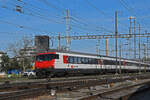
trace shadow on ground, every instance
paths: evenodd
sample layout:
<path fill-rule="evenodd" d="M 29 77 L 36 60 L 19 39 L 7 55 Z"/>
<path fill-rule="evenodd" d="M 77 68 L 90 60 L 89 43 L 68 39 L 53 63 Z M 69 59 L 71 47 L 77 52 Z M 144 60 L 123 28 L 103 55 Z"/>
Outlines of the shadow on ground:
<path fill-rule="evenodd" d="M 149 86 L 147 85 L 145 85 L 143 86 L 139 88 L 138 88 L 137 92 L 136 92 L 129 97 L 128 100 L 150 100 L 150 88 L 143 90 L 145 88 Z"/>

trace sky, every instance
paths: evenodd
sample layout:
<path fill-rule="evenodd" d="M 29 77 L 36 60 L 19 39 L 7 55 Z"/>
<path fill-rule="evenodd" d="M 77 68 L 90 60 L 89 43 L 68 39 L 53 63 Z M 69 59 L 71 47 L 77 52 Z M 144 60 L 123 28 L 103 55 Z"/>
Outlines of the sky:
<path fill-rule="evenodd" d="M 6 52 L 10 43 L 15 43 L 19 41 L 24 37 L 29 37 L 33 39 L 37 35 L 41 35 L 58 36 L 59 31 L 62 37 L 66 35 L 66 25 L 65 18 L 67 8 L 69 11 L 69 32 L 71 36 L 78 35 L 87 35 L 87 33 L 91 35 L 114 34 L 115 29 L 114 24 L 115 26 L 115 11 L 119 12 L 118 13 L 118 34 L 125 33 L 129 33 L 129 16 L 134 16 L 136 19 L 136 27 L 140 24 L 141 26 L 141 33 L 143 33 L 147 30 L 149 33 L 150 21 L 150 16 L 149 12 L 150 8 L 149 6 L 150 2 L 149 0 L 0 0 L 0 50 Z M 96 48 L 97 40 L 73 40 L 70 47 L 72 51 L 87 52 L 92 53 L 96 53 Z M 130 53 L 126 52 L 129 46 L 125 44 L 129 42 L 127 39 L 118 39 L 118 44 L 122 44 L 122 56 L 125 57 L 131 58 L 134 56 L 129 56 Z M 109 56 L 115 56 L 114 50 L 115 50 L 115 39 L 109 39 Z M 99 47 L 100 51 L 100 54 L 105 55 L 105 39 L 101 39 Z M 50 45 L 51 48 L 57 48 L 58 44 L 58 40 L 52 40 L 54 46 Z M 66 43 L 65 40 L 61 40 L 61 45 L 65 47 Z M 145 43 L 147 38 L 142 38 L 140 43 Z M 133 39 L 130 40 L 132 50 L 133 48 Z M 142 50 L 140 55 L 144 55 Z M 21 9 L 20 11 L 16 11 L 16 9 Z M 136 32 L 138 33 L 138 29 L 136 28 Z M 138 38 L 137 41 L 138 43 Z"/>

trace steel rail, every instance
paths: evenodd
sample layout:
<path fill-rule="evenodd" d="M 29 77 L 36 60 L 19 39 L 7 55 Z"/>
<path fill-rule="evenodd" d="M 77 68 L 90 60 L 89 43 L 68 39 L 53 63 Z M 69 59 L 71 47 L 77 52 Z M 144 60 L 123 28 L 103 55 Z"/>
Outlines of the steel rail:
<path fill-rule="evenodd" d="M 0 100 L 15 100 L 20 98 L 24 98 L 26 96 L 32 96 L 36 95 L 36 96 L 41 93 L 46 91 L 46 88 L 42 87 L 44 88 L 38 88 L 30 89 L 15 91 L 2 94 L 0 94 Z"/>
<path fill-rule="evenodd" d="M 115 83 L 118 82 L 122 82 L 126 80 L 135 80 L 136 78 L 139 79 L 146 79 L 150 78 L 150 75 L 144 76 L 145 75 L 140 75 L 138 76 L 126 77 L 116 78 L 100 79 L 99 78 L 91 79 L 74 80 L 66 80 L 64 81 L 60 80 L 62 81 L 56 80 L 58 81 L 54 80 L 53 82 L 53 80 L 48 82 L 47 80 L 47 82 L 39 83 L 36 84 L 38 87 L 31 87 L 35 85 L 35 84 L 31 84 L 27 86 L 29 86 L 28 89 L 20 89 L 20 90 L 16 92 L 12 91 L 0 94 L 0 97 L 6 98 L 5 97 L 8 99 L 13 97 L 13 98 L 17 97 L 16 98 L 22 97 L 20 96 L 25 95 L 27 96 L 32 95 L 36 92 L 38 91 L 32 92 L 30 91 L 34 91 L 34 89 L 40 90 L 39 91 L 38 93 L 40 93 L 40 91 L 41 88 L 45 90 L 49 90 L 53 89 L 59 91 L 70 90 L 74 89 L 78 89 L 86 87 L 95 86 L 105 84 Z M 7 91 L 7 88 L 6 89 Z M 41 91 L 42 93 L 42 90 Z"/>
<path fill-rule="evenodd" d="M 9 90 L 13 90 L 26 88 L 26 89 L 31 87 L 35 88 L 36 87 L 40 87 L 38 86 L 43 85 L 50 84 L 57 87 L 58 83 L 59 85 L 63 85 L 63 83 L 70 83 L 70 84 L 74 82 L 75 84 L 75 80 L 77 82 L 83 83 L 89 81 L 89 82 L 92 81 L 104 83 L 107 83 L 105 82 L 115 78 L 116 79 L 118 78 L 119 80 L 123 80 L 127 79 L 126 80 L 130 77 L 131 79 L 134 78 L 134 79 L 137 78 L 142 79 L 140 78 L 145 77 L 149 78 L 148 74 L 143 74 L 145 75 L 133 75 L 135 76 L 129 75 L 119 75 L 99 76 L 86 77 L 82 78 L 82 77 L 73 78 L 57 79 L 48 80 L 47 82 L 47 80 L 43 81 L 29 82 L 14 83 L 10 84 L 12 83 L 7 83 L 7 82 L 3 84 L 0 85 L 0 91 Z"/>
<path fill-rule="evenodd" d="M 147 85 L 147 87 L 143 89 L 143 90 L 149 88 L 150 88 L 150 81 L 146 81 L 146 82 L 139 83 L 137 84 L 131 85 L 124 87 L 116 88 L 111 90 L 105 91 L 101 93 L 97 93 L 93 95 L 79 98 L 79 100 L 95 100 L 97 98 L 102 97 L 106 97 L 107 98 L 106 94 L 107 95 L 113 94 L 117 92 L 126 90 L 134 88 L 134 87 Z M 142 91 L 142 89 L 138 91 L 135 92 L 137 92 Z M 118 100 L 123 100 L 118 98 L 117 100 L 120 99 Z M 114 98 L 113 100 L 115 100 Z M 131 94 L 131 93 L 130 92 L 130 94 Z M 128 95 L 129 95 L 129 94 L 128 93 Z M 121 98 L 121 97 L 120 96 L 120 98 Z M 109 99 L 110 99 L 110 98 L 109 97 Z M 112 99 L 112 98 L 111 97 L 111 99 Z"/>

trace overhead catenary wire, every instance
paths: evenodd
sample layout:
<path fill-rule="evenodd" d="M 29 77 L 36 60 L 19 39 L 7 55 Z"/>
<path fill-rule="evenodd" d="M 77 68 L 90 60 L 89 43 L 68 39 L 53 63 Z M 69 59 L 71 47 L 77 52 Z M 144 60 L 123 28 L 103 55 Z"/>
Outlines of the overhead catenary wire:
<path fill-rule="evenodd" d="M 50 19 L 40 14 L 38 10 L 38 12 L 34 10 L 36 10 L 37 9 L 32 9 L 35 7 L 31 8 L 26 7 L 25 10 L 23 8 L 24 12 L 25 13 L 21 13 L 23 14 L 35 17 L 45 20 L 56 23 L 60 24 L 64 24 L 64 22 L 54 21 L 56 20 Z M 72 15 L 72 20 L 73 20 L 79 24 L 83 24 L 79 26 L 82 26 L 82 29 L 88 29 L 92 27 L 94 25 L 92 25 L 87 22 L 83 21 L 83 22 L 75 17 L 73 16 Z M 103 29 L 104 31 L 111 32 L 111 33 L 113 32 L 101 26 L 95 26 L 95 30 Z M 76 27 L 78 25 L 73 25 L 73 27 Z"/>
<path fill-rule="evenodd" d="M 24 10 L 32 13 L 28 13 L 28 14 L 24 12 L 23 14 L 24 14 L 32 16 L 41 18 L 45 20 L 45 19 L 48 20 L 52 20 L 47 18 L 46 18 L 42 15 L 40 13 L 36 12 L 32 9 L 28 8 L 24 8 L 26 9 Z M 88 25 L 91 29 L 90 25 L 92 26 L 94 26 L 90 24 L 86 24 L 85 26 L 85 22 L 83 27 L 82 25 L 82 30 L 84 26 L 85 28 L 83 29 L 90 29 L 85 27 L 87 25 L 88 28 Z M 80 24 L 82 23 L 82 24 L 84 23 L 79 21 L 74 19 L 74 18 L 71 20 L 74 20 Z M 65 23 L 60 23 L 53 20 L 52 21 L 60 24 L 64 24 Z M 103 26 L 101 29 L 104 29 Z M 95 29 L 95 30 L 99 30 L 99 29 Z M 77 27 L 74 25 L 73 25 L 73 26 Z M 98 28 L 100 28 L 99 25 Z M 23 1 L 23 3 L 24 3 L 24 2 Z M 79 27 L 78 26 L 78 28 L 79 28 Z M 105 29 L 105 30 L 106 30 L 107 29 Z M 109 30 L 109 32 L 110 32 L 110 31 Z"/>
<path fill-rule="evenodd" d="M 27 5 L 28 6 L 32 8 L 30 9 L 33 9 L 41 13 L 41 11 L 46 12 L 47 15 L 48 13 L 49 17 L 51 16 L 59 18 L 57 17 L 63 17 L 59 15 L 54 15 L 54 12 L 53 14 L 49 12 L 49 9 L 38 7 L 40 6 L 36 6 L 30 3 L 24 2 L 26 1 L 20 1 L 22 2 L 19 1 L 17 2 L 23 3 L 23 5 Z"/>
<path fill-rule="evenodd" d="M 74 16 L 71 16 L 70 19 L 78 23 L 83 25 L 84 26 L 80 27 L 77 25 L 70 24 L 73 25 L 71 26 L 78 28 L 79 29 L 80 28 L 82 30 L 86 30 L 84 29 L 89 30 L 89 28 L 86 28 L 90 25 L 92 24 L 89 24 L 86 22 L 82 20 L 81 20 L 78 18 Z M 64 9 L 66 9 L 65 5 L 59 0 L 57 0 L 55 1 L 62 5 Z"/>
<path fill-rule="evenodd" d="M 127 3 L 123 0 L 119 0 L 122 6 L 126 9 L 131 13 L 133 13 L 131 9 Z"/>
<path fill-rule="evenodd" d="M 56 2 L 62 5 L 65 10 L 66 8 L 66 6 L 59 0 L 55 0 Z"/>
<path fill-rule="evenodd" d="M 95 9 L 101 14 L 105 16 L 113 18 L 114 17 L 107 14 L 102 10 L 101 10 L 93 4 L 88 0 L 85 0 L 89 6 L 93 7 Z M 123 27 L 127 27 L 127 26 L 119 22 L 118 21 L 119 24 L 125 26 Z"/>
<path fill-rule="evenodd" d="M 57 23 L 61 24 L 63 24 L 59 22 L 49 18 L 50 17 L 47 17 L 43 15 L 39 12 L 39 10 L 37 12 L 37 9 L 35 9 L 35 7 L 33 7 L 33 4 L 31 10 L 29 7 L 25 7 L 25 6 L 21 8 L 23 10 L 21 14 L 24 14 L 36 17 L 39 16 L 40 19 L 48 20 L 49 21 Z M 13 4 L 12 2 L 12 4 L 15 8 L 16 4 Z M 54 16 L 56 18 L 60 18 L 58 16 Z M 38 9 L 41 9 L 41 8 L 38 7 Z M 26 2 L 21 1 L 24 3 Z M 28 13 L 29 11 L 31 13 Z M 50 16 L 49 13 L 48 16 Z M 34 9 L 36 10 L 32 10 Z M 28 12 L 26 12 L 27 10 Z M 27 6 L 27 3 L 26 4 Z M 8 7 L 7 6 L 7 8 L 8 8 Z"/>
<path fill-rule="evenodd" d="M 100 26 L 95 26 L 92 24 L 85 22 L 81 22 L 80 19 L 73 16 L 72 15 L 71 19 L 76 22 L 81 24 L 85 27 L 89 28 L 89 27 L 94 29 L 97 30 L 102 29 L 107 32 L 113 33 L 114 32 L 104 27 Z"/>
<path fill-rule="evenodd" d="M 70 18 L 71 19 L 79 23 L 80 24 L 84 24 L 83 28 L 85 26 L 89 26 L 90 24 L 89 25 L 85 23 L 81 22 L 73 17 L 72 15 Z M 88 29 L 87 27 L 86 29 Z M 29 10 L 28 9 L 28 11 L 29 11 Z M 103 27 L 103 29 L 104 29 L 104 28 Z"/>
<path fill-rule="evenodd" d="M 83 24 L 84 26 L 81 27 L 89 26 L 91 25 L 84 22 L 82 22 L 77 19 L 75 19 L 72 15 L 71 19 L 79 23 L 79 24 Z M 45 0 L 41 0 L 45 2 L 43 3 L 47 3 L 47 4 L 49 3 Z M 106 29 L 103 27 L 100 28 L 103 29 L 107 30 L 109 29 Z M 56 1 L 59 2 L 60 4 L 60 1 Z M 74 26 L 76 27 L 77 26 L 73 25 Z M 64 6 L 62 3 L 61 4 Z M 56 8 L 55 6 L 54 8 Z M 97 27 L 99 27 L 98 25 Z M 87 29 L 86 27 L 85 29 Z M 51 4 L 50 5 L 51 7 Z M 79 28 L 79 27 L 78 26 L 78 28 Z M 82 29 L 83 29 L 83 28 L 82 27 Z M 111 32 L 112 32 L 113 31 L 111 31 Z M 110 32 L 110 31 L 109 31 L 109 32 Z"/>
<path fill-rule="evenodd" d="M 91 25 L 89 23 L 89 25 L 80 21 L 76 19 L 72 16 L 71 19 L 79 23 L 79 24 L 83 24 L 85 26 L 82 26 L 82 29 L 89 29 L 87 28 L 83 28 L 83 27 Z M 45 0 L 40 0 L 43 1 L 44 1 L 44 3 L 50 4 Z M 72 25 L 72 26 L 77 27 L 76 25 Z M 58 1 L 57 1 L 57 2 L 61 3 Z M 56 8 L 55 6 L 54 8 Z M 105 29 L 104 27 L 103 29 Z M 50 5 L 51 7 L 51 4 Z M 63 4 L 63 6 L 64 6 L 64 5 Z M 57 8 L 57 10 L 58 10 L 58 9 Z M 78 28 L 79 28 L 79 27 L 78 26 Z"/>
<path fill-rule="evenodd" d="M 87 3 L 89 5 L 97 10 L 97 11 L 105 16 L 106 15 L 104 11 L 101 10 L 94 5 L 88 0 L 85 0 Z"/>
<path fill-rule="evenodd" d="M 53 19 L 46 18 L 42 15 L 37 12 L 34 12 L 32 9 L 26 8 L 26 10 L 24 10 L 21 14 L 27 15 L 40 18 L 41 19 L 47 20 L 53 22 L 60 24 L 64 24 L 64 23 L 52 20 Z M 16 11 L 13 9 L 9 9 L 9 8 L 5 6 L 6 7 L 2 7 L 9 10 Z M 87 29 L 88 31 L 88 28 L 81 28 L 83 29 Z M 74 25 L 72 26 L 76 27 L 78 26 Z M 80 28 L 82 27 L 77 27 Z M 15 5 L 14 4 L 14 6 L 15 6 Z M 26 12 L 27 11 L 29 12 Z M 32 13 L 29 13 L 30 12 Z"/>
<path fill-rule="evenodd" d="M 19 25 L 12 23 L 4 21 L 1 22 L 5 22 L 5 23 L 14 25 L 20 28 L 27 28 L 31 30 L 34 30 L 35 32 L 36 29 L 29 27 L 24 27 L 23 25 Z M 70 25 L 72 26 L 82 30 L 95 30 L 97 29 L 93 29 L 85 27 L 84 27 L 77 25 Z M 43 18 L 43 17 L 34 15 L 30 13 L 31 14 L 26 14 L 24 11 L 22 14 L 33 16 L 34 16 L 38 17 Z M 7 9 L 9 8 L 5 7 Z M 12 10 L 12 9 L 8 9 L 10 10 Z M 13 11 L 15 11 L 14 9 Z M 62 22 L 61 24 L 63 24 Z M 41 31 L 40 29 L 39 31 Z M 44 18 L 44 19 L 45 19 L 46 18 Z"/>
<path fill-rule="evenodd" d="M 135 16 L 137 19 L 138 17 L 134 7 L 132 6 L 134 5 L 130 6 L 129 5 L 125 0 L 119 0 L 121 5 L 131 14 Z M 138 21 L 137 23 L 139 23 Z"/>
<path fill-rule="evenodd" d="M 0 22 L 3 23 L 11 25 L 17 27 L 21 29 L 26 29 L 34 31 L 38 31 L 47 33 L 51 33 L 49 32 L 44 30 L 36 29 L 38 28 L 33 28 L 31 27 L 18 24 L 7 21 L 1 20 L 0 18 Z"/>
<path fill-rule="evenodd" d="M 112 33 L 114 32 L 101 26 L 97 26 L 93 27 L 92 26 L 91 24 L 82 23 L 76 19 L 73 18 L 75 17 L 71 17 L 71 18 L 73 21 L 72 23 L 71 21 L 71 26 L 78 28 L 81 28 L 81 30 L 85 30 L 85 29 L 90 31 L 94 30 L 92 31 L 98 31 L 96 32 L 104 30 L 105 31 L 111 33 Z M 79 25 L 76 24 L 79 23 L 81 24 Z M 78 23 L 74 23 L 75 22 L 77 22 Z"/>
<path fill-rule="evenodd" d="M 60 24 L 65 24 L 63 23 L 54 21 L 50 19 L 48 19 L 42 16 L 33 14 L 33 13 L 34 12 L 30 13 L 22 12 L 24 13 L 20 13 L 22 14 L 30 16 L 37 17 L 41 19 L 50 21 Z M 89 30 L 88 28 L 80 27 L 78 26 L 80 25 L 71 25 L 74 27 L 79 28 L 83 30 L 86 30 L 84 29 Z M 8 10 L 14 11 L 17 12 L 13 9 L 9 8 L 5 6 L 6 7 L 2 7 Z"/>
<path fill-rule="evenodd" d="M 38 0 L 42 2 L 49 7 L 56 9 L 57 11 L 61 11 L 63 13 L 66 11 L 64 10 L 63 10 L 52 4 L 46 0 Z"/>
<path fill-rule="evenodd" d="M 40 18 L 38 19 L 46 20 L 50 22 L 53 22 L 59 24 L 64 24 L 64 23 L 53 20 L 49 18 L 47 18 L 44 16 L 40 14 L 36 13 L 36 14 L 32 12 L 30 13 L 29 13 L 25 11 L 24 11 L 21 13 L 19 12 L 21 14 L 30 16 Z M 15 9 L 10 8 L 6 6 L 2 6 L 0 7 L 11 11 L 17 12 Z M 29 9 L 27 10 L 26 8 L 27 11 L 32 11 Z"/>

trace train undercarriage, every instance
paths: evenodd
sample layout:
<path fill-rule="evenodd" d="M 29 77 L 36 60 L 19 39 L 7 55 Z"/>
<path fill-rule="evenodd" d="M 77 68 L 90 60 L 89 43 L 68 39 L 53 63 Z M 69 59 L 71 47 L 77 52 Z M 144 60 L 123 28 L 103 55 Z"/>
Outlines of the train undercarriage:
<path fill-rule="evenodd" d="M 114 69 L 50 69 L 47 68 L 43 69 L 37 69 L 35 70 L 36 74 L 37 77 L 40 78 L 46 78 L 50 77 L 48 78 L 55 77 L 61 77 L 68 76 L 66 77 L 70 76 L 74 76 L 87 75 L 98 75 L 102 74 L 117 73 L 133 73 L 144 72 L 148 72 L 145 70 L 139 70 L 135 69 L 133 70 L 129 69 L 131 70 L 121 69 L 122 70 L 116 69 L 118 70 Z"/>

